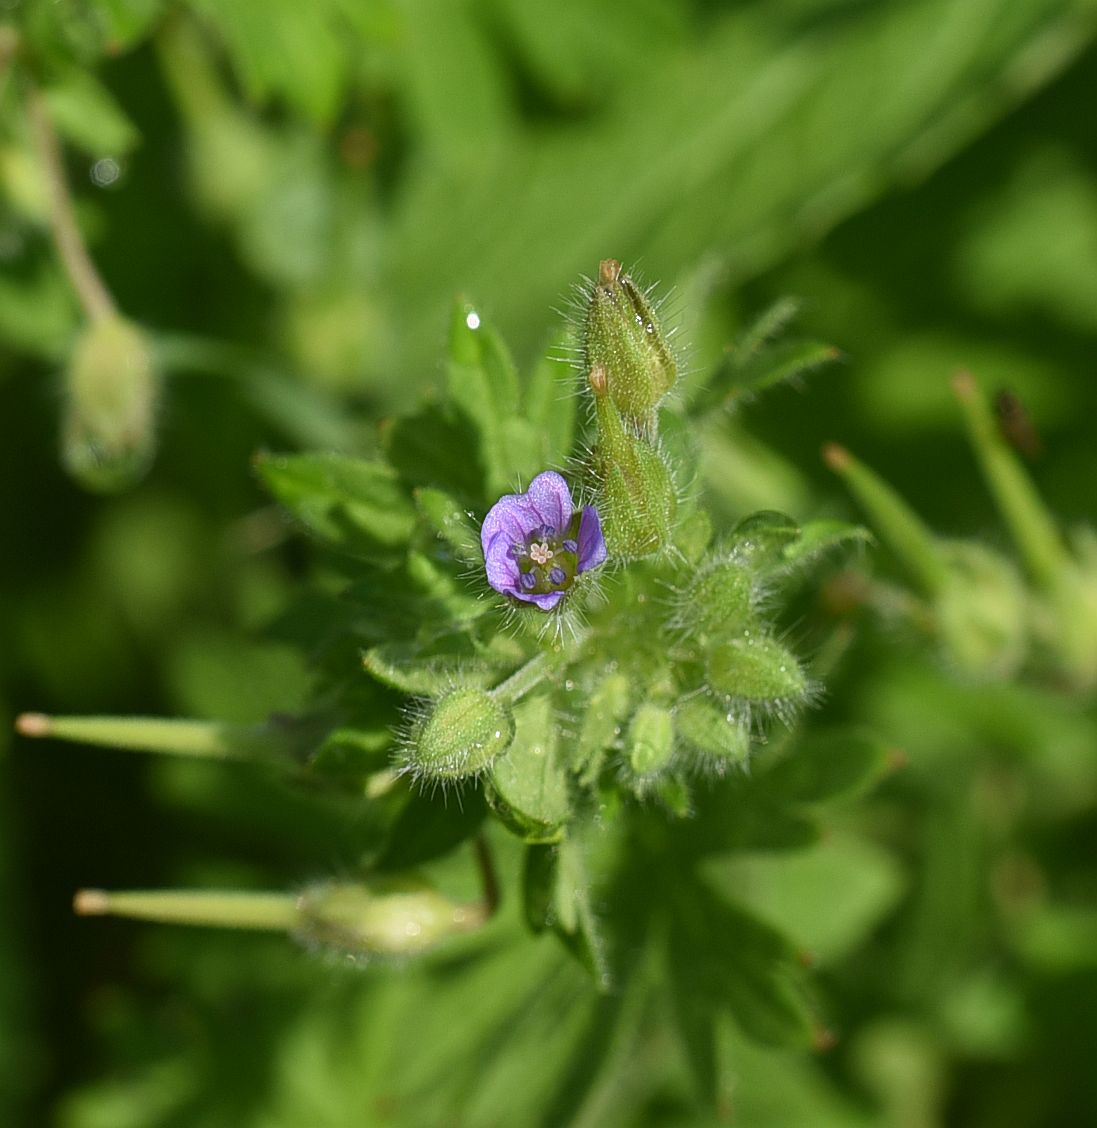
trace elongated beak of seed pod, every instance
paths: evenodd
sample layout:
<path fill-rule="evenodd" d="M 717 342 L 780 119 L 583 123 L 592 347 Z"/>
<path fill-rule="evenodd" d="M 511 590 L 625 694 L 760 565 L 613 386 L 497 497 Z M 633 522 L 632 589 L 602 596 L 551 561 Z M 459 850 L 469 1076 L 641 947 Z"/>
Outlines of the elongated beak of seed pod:
<path fill-rule="evenodd" d="M 585 366 L 588 372 L 600 365 L 607 375 L 609 394 L 622 416 L 631 427 L 648 434 L 653 426 L 656 407 L 676 382 L 676 363 L 650 301 L 616 260 L 606 259 L 600 265 L 598 279 L 591 292 L 585 321 L 583 342 Z"/>
<path fill-rule="evenodd" d="M 116 492 L 134 485 L 150 467 L 155 448 L 155 419 L 159 383 L 149 346 L 141 330 L 114 314 L 92 321 L 77 340 L 66 375 L 65 386 L 66 399 L 62 429 L 62 461 L 71 475 L 85 487 L 96 492 Z"/>
<path fill-rule="evenodd" d="M 79 890 L 74 899 L 74 911 L 81 916 L 114 916 L 179 925 L 285 932 L 309 947 L 322 947 L 355 957 L 412 955 L 423 952 L 449 937 L 481 927 L 490 915 L 491 906 L 481 902 L 462 904 L 447 899 L 422 878 L 408 877 L 369 883 L 334 882 L 315 885 L 300 893 L 262 893 L 234 890 Z"/>

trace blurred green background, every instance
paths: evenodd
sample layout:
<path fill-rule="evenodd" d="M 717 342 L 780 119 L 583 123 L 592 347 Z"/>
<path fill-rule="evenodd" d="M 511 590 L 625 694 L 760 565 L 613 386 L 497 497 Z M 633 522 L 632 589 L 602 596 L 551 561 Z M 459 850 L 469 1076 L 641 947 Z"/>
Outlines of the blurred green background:
<path fill-rule="evenodd" d="M 1063 524 L 1095 520 L 1097 468 L 1097 5 L 1090 0 L 634 0 L 559 0 L 548 11 L 522 0 L 99 0 L 10 0 L 0 6 L 0 495 L 2 511 L 0 712 L 143 713 L 253 720 L 293 705 L 308 685 L 300 659 L 261 630 L 305 580 L 308 552 L 255 484 L 248 462 L 258 448 L 370 451 L 385 416 L 431 394 L 454 296 L 465 293 L 499 326 L 525 368 L 547 347 L 576 280 L 611 254 L 672 289 L 688 363 L 710 366 L 748 317 L 787 293 L 802 298 L 801 328 L 842 348 L 844 363 L 800 389 L 780 389 L 735 417 L 741 455 L 721 468 L 718 503 L 730 517 L 759 507 L 852 516 L 854 509 L 817 457 L 824 440 L 839 439 L 879 469 L 940 532 L 1006 543 L 964 440 L 947 380 L 959 365 L 1020 397 L 1042 439 L 1031 473 Z M 563 1124 L 538 1086 L 568 1038 L 569 969 L 556 969 L 552 999 L 523 1003 L 520 988 L 554 963 L 543 942 L 399 973 L 342 971 L 279 941 L 73 919 L 73 889 L 220 882 L 284 887 L 346 867 L 355 813 L 334 827 L 273 783 L 242 769 L 163 763 L 0 736 L 0 1121 L 96 1128 L 102 1125 Z M 840 816 L 834 880 L 862 898 L 839 920 L 812 866 L 754 873 L 760 905 L 814 944 L 836 1046 L 809 1060 L 737 1044 L 732 1123 L 754 1125 L 1016 1126 L 1097 1123 L 1097 717 L 1093 703 L 1034 684 L 965 685 L 905 633 L 862 621 L 821 707 L 833 718 L 869 723 L 905 752 L 906 769 Z M 61 376 L 83 317 L 51 245 L 44 182 L 25 113 L 30 84 L 41 90 L 61 140 L 77 213 L 94 260 L 123 313 L 149 332 L 165 375 L 153 469 L 136 488 L 112 498 L 85 494 L 59 466 Z M 668 1084 L 629 1106 L 626 1062 L 592 1124 L 703 1124 Z M 531 1015 L 506 1055 L 490 1037 L 524 1007 Z M 654 1036 L 641 1070 L 674 1057 Z M 470 1018 L 469 998 L 506 997 Z M 887 576 L 886 552 L 860 562 Z M 378 1098 L 389 1075 L 401 1097 Z"/>

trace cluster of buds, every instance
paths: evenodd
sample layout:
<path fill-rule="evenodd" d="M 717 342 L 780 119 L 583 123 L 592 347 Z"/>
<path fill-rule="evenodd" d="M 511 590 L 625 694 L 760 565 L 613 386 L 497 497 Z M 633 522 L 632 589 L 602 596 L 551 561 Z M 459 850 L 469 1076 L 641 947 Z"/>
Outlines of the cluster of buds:
<path fill-rule="evenodd" d="M 490 508 L 480 529 L 485 576 L 509 608 L 550 626 L 568 615 L 573 630 L 540 631 L 554 642 L 495 686 L 454 686 L 419 704 L 406 731 L 400 767 L 428 787 L 480 779 L 496 812 L 530 840 L 557 841 L 569 817 L 567 794 L 611 779 L 642 798 L 657 797 L 678 811 L 688 809 L 689 778 L 699 773 L 720 774 L 746 761 L 766 719 L 789 720 L 814 691 L 810 677 L 764 614 L 768 598 L 804 548 L 803 530 L 787 516 L 756 513 L 715 544 L 710 522 L 702 510 L 679 500 L 671 462 L 660 442 L 660 407 L 675 385 L 678 366 L 649 298 L 615 260 L 604 260 L 588 290 L 578 331 L 582 390 L 592 398 L 587 454 L 579 463 L 582 493 L 594 503 L 577 507 L 566 479 L 551 469 L 535 476 L 524 493 L 504 495 Z M 524 795 L 517 766 L 527 758 L 543 779 L 556 778 L 552 794 Z M 596 601 L 585 597 L 605 563 L 613 568 Z M 558 701 L 560 685 L 571 687 L 566 707 Z"/>

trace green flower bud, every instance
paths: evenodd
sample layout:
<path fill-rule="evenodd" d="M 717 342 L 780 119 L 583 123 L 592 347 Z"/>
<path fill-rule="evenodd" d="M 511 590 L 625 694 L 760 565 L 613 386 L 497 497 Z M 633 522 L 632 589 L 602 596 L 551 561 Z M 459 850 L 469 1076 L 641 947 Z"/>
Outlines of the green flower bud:
<path fill-rule="evenodd" d="M 754 612 L 753 579 L 750 572 L 737 562 L 725 559 L 715 561 L 698 573 L 682 593 L 677 621 L 692 635 L 723 636 L 736 635 L 753 624 L 755 617 Z"/>
<path fill-rule="evenodd" d="M 584 328 L 583 345 L 585 366 L 588 371 L 601 365 L 607 373 L 609 395 L 625 420 L 639 433 L 654 433 L 655 409 L 676 381 L 676 363 L 649 302 L 617 261 L 610 259 L 600 263 L 598 279 L 591 294 Z"/>
<path fill-rule="evenodd" d="M 611 556 L 622 560 L 653 555 L 667 548 L 671 543 L 677 506 L 677 498 L 669 468 L 658 450 L 642 439 L 636 438 L 625 429 L 619 410 L 609 394 L 605 368 L 597 366 L 590 371 L 589 382 L 594 394 L 598 439 L 594 455 L 596 476 L 600 482 L 597 503 L 607 547 Z"/>
<path fill-rule="evenodd" d="M 713 760 L 724 763 L 738 763 L 746 760 L 750 747 L 750 733 L 746 727 L 710 698 L 699 696 L 693 696 L 682 701 L 675 707 L 674 718 L 676 731 L 683 740 Z"/>
<path fill-rule="evenodd" d="M 405 767 L 415 776 L 424 779 L 447 781 L 477 776 L 510 746 L 514 733 L 514 721 L 507 707 L 486 691 L 473 688 L 456 690 L 441 698 L 416 725 L 403 755 Z"/>
<path fill-rule="evenodd" d="M 76 342 L 65 380 L 66 403 L 62 428 L 62 459 L 68 472 L 88 489 L 101 492 L 117 492 L 136 483 L 149 468 L 155 449 L 155 415 L 158 392 L 158 379 L 150 350 L 141 331 L 118 316 L 110 315 L 90 323 Z"/>
<path fill-rule="evenodd" d="M 807 694 L 808 684 L 804 673 L 794 655 L 777 641 L 766 636 L 744 631 L 742 637 L 718 644 L 708 652 L 706 663 L 706 672 L 710 685 L 719 693 L 751 703 L 800 701 Z"/>
<path fill-rule="evenodd" d="M 401 878 L 371 884 L 331 883 L 315 886 L 305 891 L 298 901 L 300 919 L 295 932 L 304 943 L 335 949 L 351 955 L 405 955 L 419 953 L 456 934 L 479 926 L 486 919 L 483 906 L 456 904 L 440 894 L 426 881 L 416 878 Z"/>
<path fill-rule="evenodd" d="M 655 776 L 668 767 L 673 757 L 674 745 L 674 724 L 669 710 L 653 703 L 647 702 L 640 705 L 630 723 L 627 739 L 629 765 L 633 773 L 640 778 Z"/>

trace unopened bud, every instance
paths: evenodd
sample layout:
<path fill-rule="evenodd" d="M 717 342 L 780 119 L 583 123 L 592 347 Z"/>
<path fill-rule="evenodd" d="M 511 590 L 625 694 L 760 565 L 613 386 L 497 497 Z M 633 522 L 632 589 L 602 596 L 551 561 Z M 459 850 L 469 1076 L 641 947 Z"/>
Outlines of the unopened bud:
<path fill-rule="evenodd" d="M 706 671 L 711 686 L 719 693 L 753 703 L 797 701 L 807 695 L 808 685 L 804 673 L 794 655 L 774 639 L 745 631 L 742 637 L 718 644 L 707 654 Z"/>
<path fill-rule="evenodd" d="M 653 428 L 656 407 L 676 381 L 676 363 L 649 300 L 616 260 L 608 259 L 600 264 L 598 279 L 590 295 L 583 335 L 584 362 L 588 371 L 600 365 L 606 375 L 608 393 L 623 416 L 634 429 L 645 433 Z"/>
<path fill-rule="evenodd" d="M 682 593 L 678 619 L 691 635 L 735 635 L 754 624 L 753 578 L 746 568 L 732 560 L 718 560 L 700 572 Z"/>
<path fill-rule="evenodd" d="M 405 766 L 416 777 L 438 780 L 455 780 L 477 776 L 510 746 L 514 733 L 514 721 L 507 707 L 483 689 L 457 689 L 439 700 L 428 714 L 416 725 L 404 754 Z"/>
<path fill-rule="evenodd" d="M 742 762 L 748 757 L 750 746 L 750 732 L 737 718 L 728 715 L 727 710 L 708 697 L 695 696 L 678 703 L 674 713 L 674 720 L 677 733 L 684 741 L 720 764 Z"/>
<path fill-rule="evenodd" d="M 76 342 L 66 376 L 66 402 L 62 433 L 62 459 L 69 472 L 86 488 L 101 492 L 117 492 L 136 483 L 149 468 L 155 449 L 155 416 L 158 393 L 158 379 L 149 347 L 141 331 L 115 314 L 91 322 Z"/>
<path fill-rule="evenodd" d="M 627 743 L 630 768 L 637 777 L 648 777 L 657 775 L 669 765 L 673 757 L 674 745 L 674 724 L 670 713 L 666 708 L 649 702 L 640 705 L 633 717 L 629 727 Z"/>
<path fill-rule="evenodd" d="M 604 368 L 597 366 L 590 373 L 590 385 L 594 395 L 598 438 L 595 454 L 595 470 L 599 481 L 598 508 L 610 556 L 623 560 L 653 555 L 667 548 L 671 542 L 677 505 L 677 497 L 669 468 L 658 450 L 647 442 L 628 433 L 611 395 L 607 394 Z"/>

